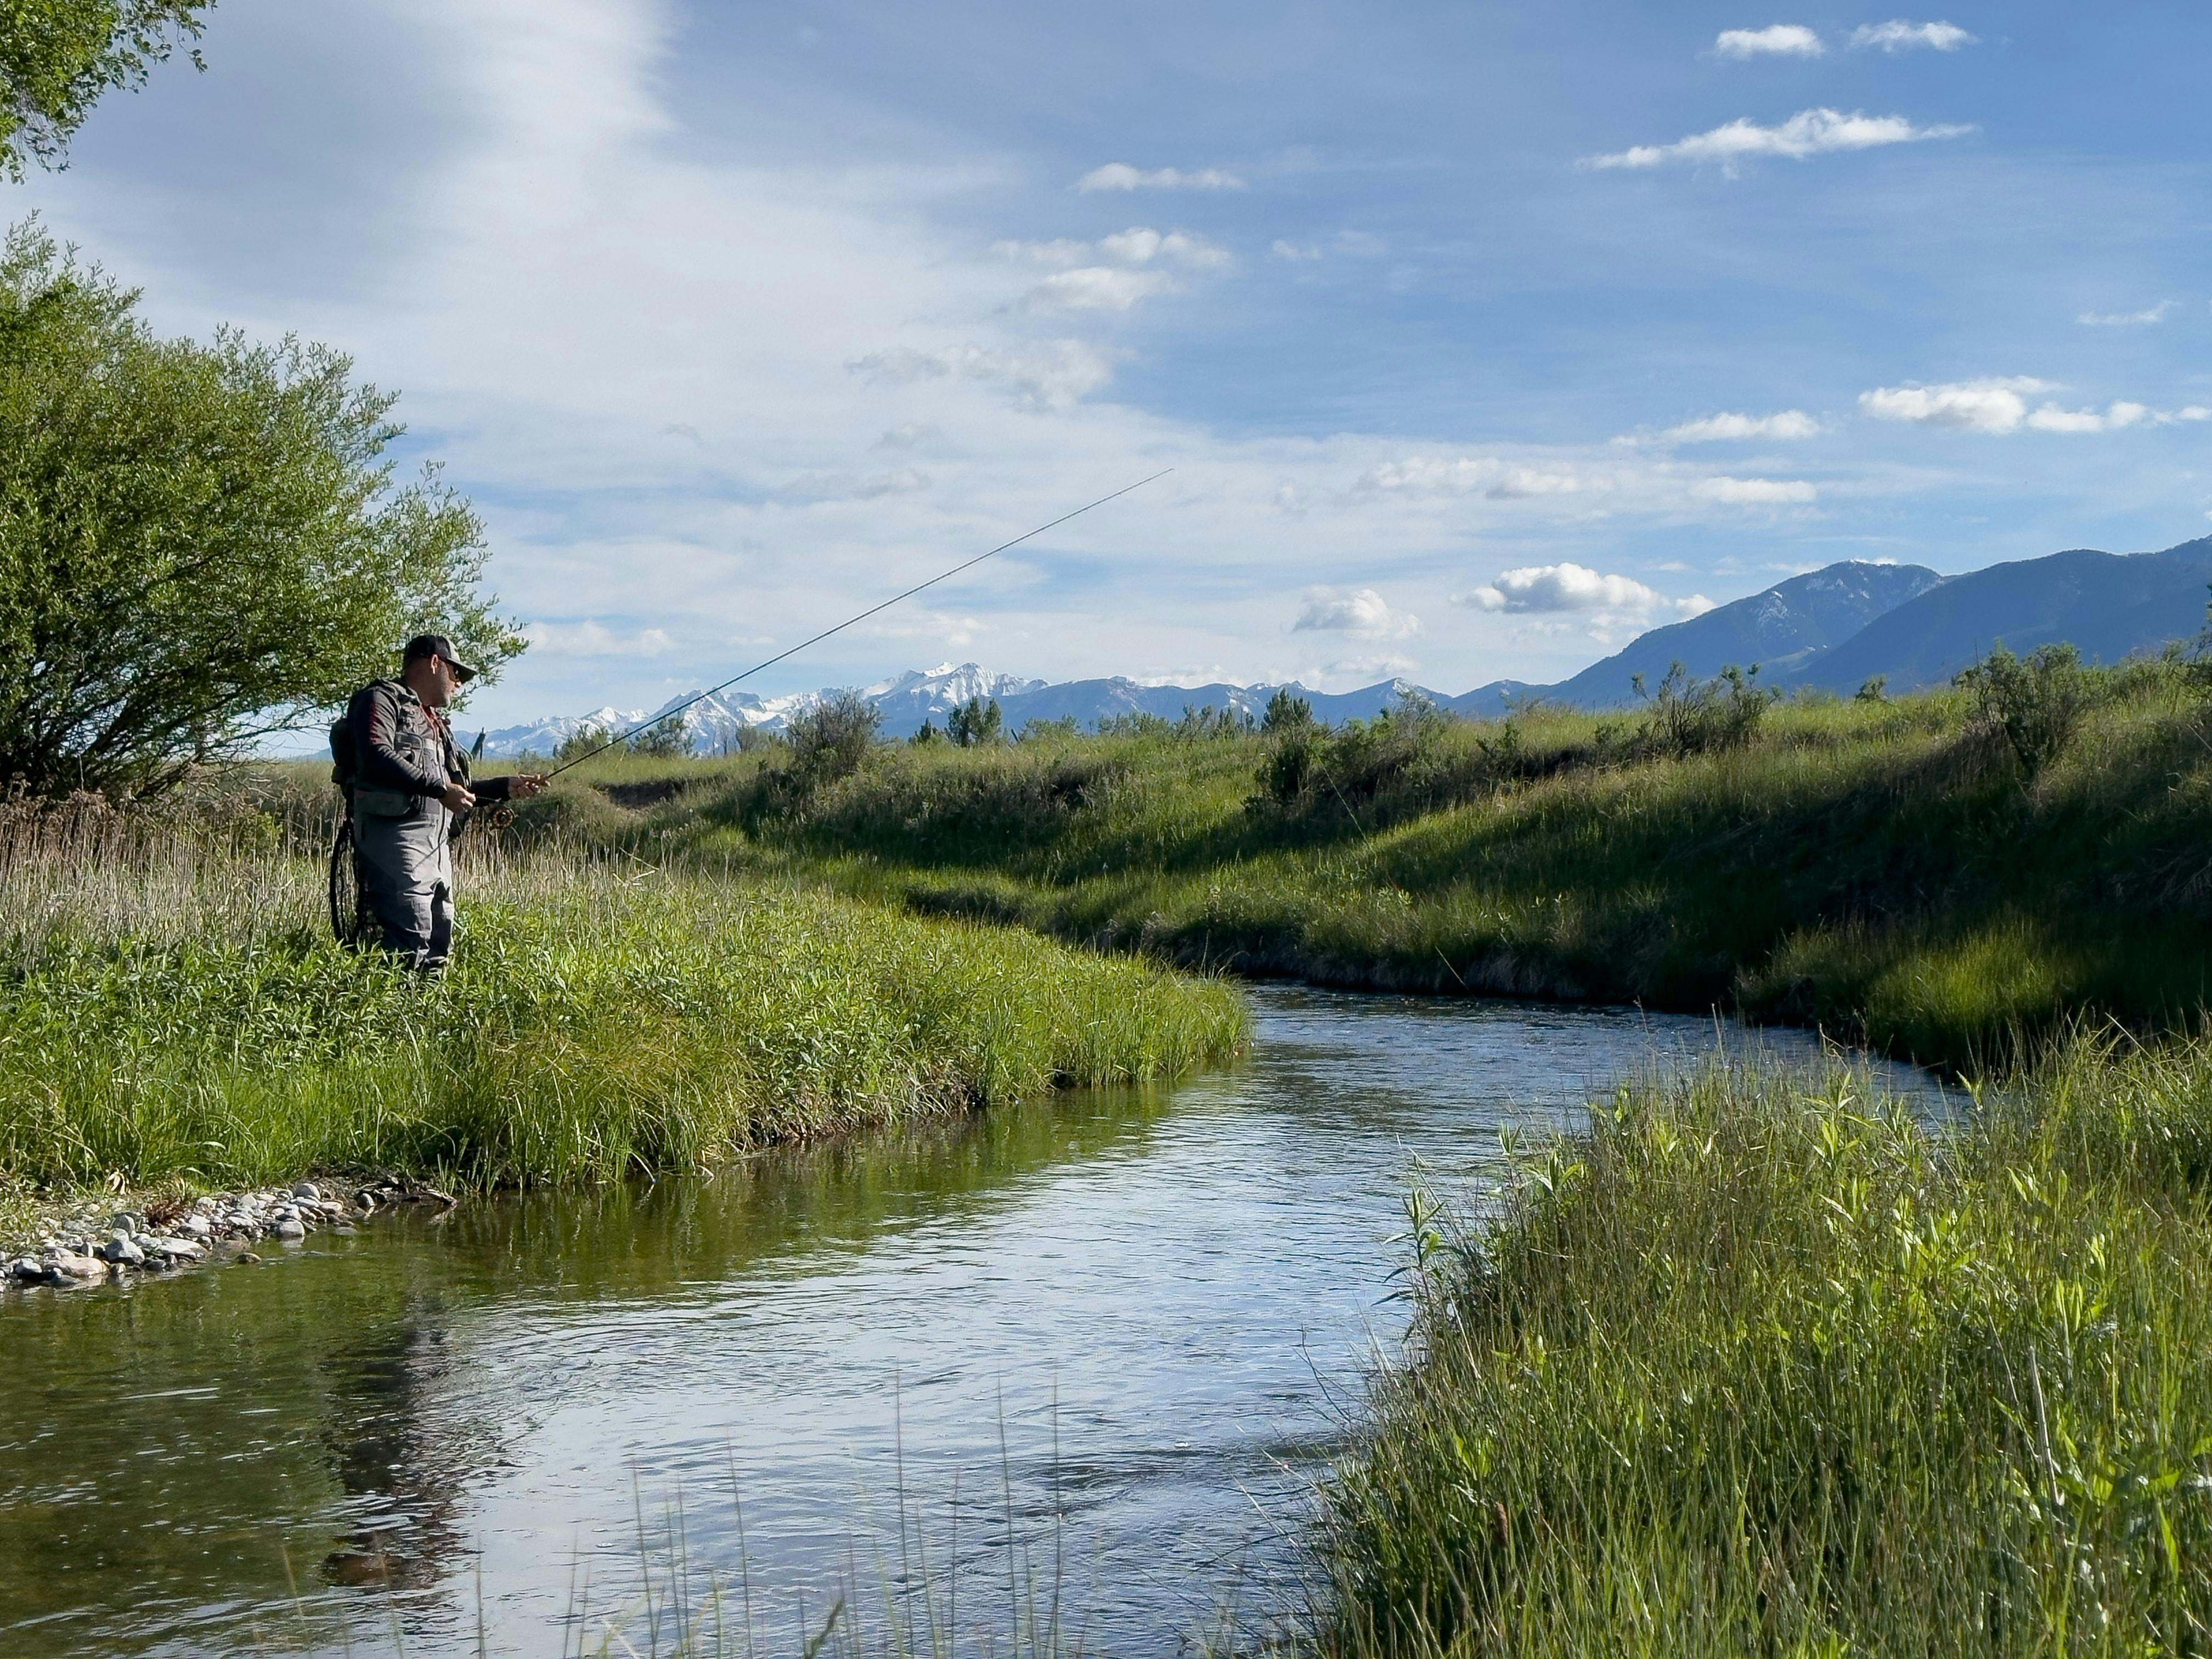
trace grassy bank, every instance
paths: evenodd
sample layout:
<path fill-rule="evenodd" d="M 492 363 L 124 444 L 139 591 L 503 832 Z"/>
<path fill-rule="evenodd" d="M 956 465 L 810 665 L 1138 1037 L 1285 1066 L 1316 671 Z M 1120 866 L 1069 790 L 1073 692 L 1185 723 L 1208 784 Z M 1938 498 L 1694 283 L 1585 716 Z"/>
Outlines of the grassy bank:
<path fill-rule="evenodd" d="M 1322 1549 L 1333 1650 L 1351 1654 L 2201 1654 L 2212 1636 L 2212 1044 L 2198 1039 L 2155 1051 L 2076 1040 L 1952 1136 L 1935 1135 L 1840 1076 L 1824 1081 L 1727 1073 L 1624 1092 L 1583 1137 L 1526 1162 L 1503 1217 L 1470 1239 L 1431 1249 L 1413 1365 L 1379 1384 L 1371 1443 L 1337 1482 Z"/>
<path fill-rule="evenodd" d="M 1990 1059 L 2084 1008 L 2149 1030 L 2184 1024 L 2212 986 L 2212 723 L 2193 676 L 2155 665 L 2096 678 L 2070 743 L 2032 774 L 1966 690 L 1891 701 L 1780 702 L 1738 738 L 1668 731 L 1659 714 L 1603 718 L 1540 710 L 1503 723 L 1387 721 L 1314 743 L 1297 781 L 1284 779 L 1283 739 L 1218 730 L 1043 739 L 985 748 L 884 745 L 848 775 L 807 778 L 776 753 L 708 763 L 622 762 L 622 773 L 571 775 L 544 811 L 568 834 L 789 868 L 928 911 L 992 918 L 1108 949 L 1139 947 L 1165 959 L 1347 986 L 1614 1000 L 1816 1023 L 1930 1062 Z"/>
<path fill-rule="evenodd" d="M 548 848 L 511 857 L 481 842 L 463 875 L 465 939 L 448 973 L 426 983 L 374 955 L 350 956 L 328 942 L 319 863 L 288 848 L 285 825 L 251 811 L 159 823 L 98 811 L 16 807 L 0 826 L 0 1176 L 15 1185 L 176 1177 L 209 1185 L 264 1182 L 325 1165 L 441 1170 L 470 1183 L 573 1181 L 702 1164 L 767 1142 L 1010 1100 L 1048 1086 L 1167 1076 L 1234 1051 L 1243 1037 L 1242 1006 L 1231 989 L 1000 930 L 896 913 L 832 895 L 738 879 L 696 864 L 682 872 Z"/>

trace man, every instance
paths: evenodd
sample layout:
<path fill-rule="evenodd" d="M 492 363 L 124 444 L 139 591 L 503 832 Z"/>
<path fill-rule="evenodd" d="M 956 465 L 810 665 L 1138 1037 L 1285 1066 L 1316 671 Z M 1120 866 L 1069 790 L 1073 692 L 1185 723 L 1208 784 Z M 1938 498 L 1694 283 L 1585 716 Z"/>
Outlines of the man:
<path fill-rule="evenodd" d="M 459 661 L 447 636 L 424 634 L 407 642 L 399 678 L 376 681 L 353 696 L 346 716 L 354 760 L 350 795 L 358 869 L 385 947 L 425 969 L 441 968 L 450 953 L 454 916 L 451 842 L 478 802 L 526 799 L 545 787 L 542 775 L 496 777 L 472 788 L 468 759 L 453 739 L 442 710 L 477 671 Z"/>

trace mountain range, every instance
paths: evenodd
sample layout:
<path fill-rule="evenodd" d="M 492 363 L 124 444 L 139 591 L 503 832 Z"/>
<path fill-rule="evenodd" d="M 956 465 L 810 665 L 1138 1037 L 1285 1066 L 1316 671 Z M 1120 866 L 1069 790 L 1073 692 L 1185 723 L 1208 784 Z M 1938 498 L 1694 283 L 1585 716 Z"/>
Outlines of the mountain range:
<path fill-rule="evenodd" d="M 1703 678 L 1729 665 L 1759 665 L 1761 683 L 1849 694 L 1879 675 L 1893 694 L 1942 684 L 2000 643 L 2021 654 L 2055 641 L 2074 643 L 2088 660 L 2109 663 L 2195 636 L 2205 626 L 2207 585 L 2212 585 L 2212 536 L 2156 552 L 2126 556 L 2079 549 L 1947 577 L 1923 566 L 1848 561 L 1790 578 L 1758 593 L 1639 635 L 1622 650 L 1551 686 L 1498 679 L 1455 696 L 1395 679 L 1334 695 L 1290 685 L 1326 721 L 1370 717 L 1411 694 L 1470 716 L 1497 717 L 1532 699 L 1598 710 L 1633 704 L 1638 676 L 1654 686 L 1674 662 Z M 1087 727 L 1116 716 L 1145 714 L 1177 719 L 1188 708 L 1209 707 L 1259 716 L 1279 686 L 1266 684 L 1147 685 L 1123 677 L 1055 684 L 989 672 L 972 663 L 908 672 L 860 690 L 883 714 L 885 732 L 902 736 L 975 697 L 997 700 L 1009 732 L 1034 720 L 1072 719 Z M 711 753 L 734 746 L 740 728 L 776 732 L 834 689 L 765 698 L 742 692 L 720 693 L 695 703 L 683 716 L 695 749 Z M 682 705 L 696 692 L 671 698 L 657 710 L 605 708 L 487 732 L 487 753 L 544 755 L 587 726 L 623 730 Z"/>

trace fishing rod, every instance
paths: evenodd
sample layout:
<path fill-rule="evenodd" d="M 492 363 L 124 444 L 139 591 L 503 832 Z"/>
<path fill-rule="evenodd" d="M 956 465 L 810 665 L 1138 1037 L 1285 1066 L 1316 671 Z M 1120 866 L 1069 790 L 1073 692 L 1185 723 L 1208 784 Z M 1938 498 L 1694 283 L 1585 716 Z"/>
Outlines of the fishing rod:
<path fill-rule="evenodd" d="M 1164 477 L 1176 469 L 1168 468 L 1084 505 L 913 586 L 814 635 L 674 707 L 662 710 L 648 719 L 556 767 L 544 775 L 548 779 L 624 743 L 646 730 L 854 625 L 1071 520 Z"/>

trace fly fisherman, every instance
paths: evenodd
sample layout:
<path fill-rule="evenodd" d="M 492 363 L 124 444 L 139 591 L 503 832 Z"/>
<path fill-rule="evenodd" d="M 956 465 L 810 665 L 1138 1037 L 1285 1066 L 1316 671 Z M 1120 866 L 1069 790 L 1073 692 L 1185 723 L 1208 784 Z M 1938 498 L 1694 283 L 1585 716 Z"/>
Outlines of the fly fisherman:
<path fill-rule="evenodd" d="M 343 724 L 352 751 L 350 799 L 359 874 L 385 948 L 428 970 L 442 967 L 450 953 L 454 912 L 451 843 L 478 803 L 526 799 L 545 787 L 543 775 L 524 775 L 490 779 L 472 789 L 468 758 L 454 742 L 443 710 L 477 671 L 459 660 L 447 636 L 424 634 L 407 642 L 399 678 L 375 681 L 353 696 Z"/>

